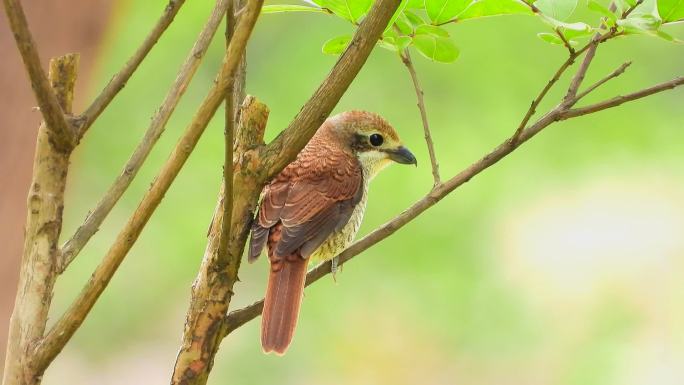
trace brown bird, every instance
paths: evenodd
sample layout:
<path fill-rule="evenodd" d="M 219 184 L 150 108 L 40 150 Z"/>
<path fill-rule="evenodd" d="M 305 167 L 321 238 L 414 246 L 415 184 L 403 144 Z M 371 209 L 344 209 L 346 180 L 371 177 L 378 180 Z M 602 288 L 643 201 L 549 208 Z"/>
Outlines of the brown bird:
<path fill-rule="evenodd" d="M 270 269 L 261 325 L 261 339 L 263 351 L 284 354 L 292 339 L 297 321 L 304 288 L 308 262 L 333 259 L 352 242 L 360 226 L 366 207 L 368 184 L 381 170 L 391 163 L 417 164 L 414 155 L 403 146 L 394 128 L 377 114 L 361 111 L 349 111 L 328 118 L 294 161 L 285 168 L 263 190 L 261 203 L 252 231 L 248 259 L 252 263 L 267 244 Z"/>

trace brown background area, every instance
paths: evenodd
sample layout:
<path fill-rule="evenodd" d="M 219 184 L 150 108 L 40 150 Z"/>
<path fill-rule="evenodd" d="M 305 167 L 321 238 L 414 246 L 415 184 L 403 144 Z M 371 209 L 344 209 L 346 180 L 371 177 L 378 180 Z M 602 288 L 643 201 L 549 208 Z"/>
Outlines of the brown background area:
<path fill-rule="evenodd" d="M 14 43 L 3 9 L 0 19 L 0 307 L 0 358 L 4 359 L 8 323 L 14 300 L 20 258 L 23 242 L 23 231 L 25 220 L 25 201 L 30 179 L 35 138 L 40 118 L 39 113 L 31 110 L 36 104 L 20 57 Z M 37 43 L 44 69 L 49 58 L 70 52 L 79 52 L 81 56 L 79 78 L 76 91 L 76 112 L 84 102 L 83 95 L 97 52 L 97 48 L 103 36 L 112 2 L 104 0 L 24 0 L 23 4 L 34 38 Z"/>

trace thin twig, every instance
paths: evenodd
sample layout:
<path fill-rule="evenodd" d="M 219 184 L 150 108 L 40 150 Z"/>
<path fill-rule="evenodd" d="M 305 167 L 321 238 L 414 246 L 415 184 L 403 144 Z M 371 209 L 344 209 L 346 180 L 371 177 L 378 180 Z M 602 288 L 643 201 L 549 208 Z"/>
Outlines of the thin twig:
<path fill-rule="evenodd" d="M 115 180 L 99 201 L 94 209 L 90 210 L 84 222 L 64 244 L 61 249 L 61 260 L 59 266 L 59 272 L 63 272 L 97 231 L 107 216 L 129 186 L 142 166 L 154 146 L 164 131 L 168 121 L 200 64 L 223 18 L 231 0 L 218 0 L 207 22 L 203 28 L 179 71 L 175 81 L 153 118 L 143 138 L 136 148 Z"/>
<path fill-rule="evenodd" d="M 561 119 L 568 119 L 604 110 L 610 108 L 615 107 L 627 102 L 639 99 L 667 90 L 673 89 L 684 84 L 684 77 L 679 77 L 668 81 L 657 84 L 651 87 L 632 93 L 623 96 L 619 96 L 600 102 L 586 106 L 570 109 L 562 114 Z"/>
<path fill-rule="evenodd" d="M 212 87 L 195 114 L 191 122 L 135 211 L 117 237 L 115 241 L 73 303 L 59 319 L 37 347 L 32 364 L 40 374 L 62 349 L 80 326 L 107 285 L 123 260 L 137 239 L 147 222 L 190 155 L 209 122 L 224 99 L 228 85 L 235 72 L 261 8 L 261 1 L 257 0 L 249 3 L 248 8 L 240 19 L 234 36 L 224 57 L 221 69 Z"/>
<path fill-rule="evenodd" d="M 267 168 L 268 172 L 265 179 L 270 179 L 278 173 L 295 158 L 327 117 L 338 102 L 358 73 L 383 32 L 389 20 L 400 4 L 400 0 L 378 0 L 364 19 L 347 48 L 338 60 L 332 70 L 284 131 L 273 141 L 269 144 L 263 153 L 264 164 Z"/>
<path fill-rule="evenodd" d="M 568 51 L 571 56 L 575 54 L 575 50 L 565 36 L 561 31 L 560 28 L 555 28 L 555 30 L 554 30 L 558 36 L 562 41 L 564 45 L 567 49 Z"/>
<path fill-rule="evenodd" d="M 626 19 L 638 6 L 642 4 L 644 0 L 637 0 L 635 4 L 626 10 L 625 10 L 621 16 L 621 19 Z"/>
<path fill-rule="evenodd" d="M 123 88 L 141 63 L 146 57 L 162 35 L 172 22 L 183 4 L 186 0 L 169 0 L 168 4 L 164 7 L 164 11 L 154 27 L 149 33 L 141 45 L 125 64 L 123 68 L 117 73 L 112 78 L 92 103 L 77 119 L 79 126 L 78 136 L 82 137 L 87 130 L 107 107 L 110 103 Z"/>
<path fill-rule="evenodd" d="M 567 106 L 571 106 L 571 101 L 576 100 L 575 97 L 579 88 L 583 81 L 587 71 L 595 55 L 598 45 L 598 38 L 591 40 L 588 46 L 589 47 L 583 60 L 578 70 L 571 81 L 570 85 L 566 94 L 563 100 L 563 104 Z"/>
<path fill-rule="evenodd" d="M 574 62 L 578 54 L 578 53 L 568 55 L 570 56 L 566 60 L 559 68 L 532 102 L 525 115 L 518 126 L 514 134 L 511 138 L 512 142 L 517 142 L 520 136 L 532 117 L 536 112 L 537 108 L 548 92 L 559 79 L 562 75 Z"/>
<path fill-rule="evenodd" d="M 26 17 L 19 1 L 15 0 L 3 0 L 10 27 L 12 31 L 30 80 L 33 91 L 46 124 L 50 141 L 58 151 L 67 153 L 75 146 L 76 142 L 74 131 L 66 119 L 65 115 L 42 67 L 37 47 L 29 29 Z"/>
<path fill-rule="evenodd" d="M 576 95 L 576 100 L 580 100 L 587 95 L 592 92 L 599 87 L 610 80 L 619 76 L 624 73 L 627 68 L 631 65 L 630 61 L 624 63 L 619 67 L 611 73 L 602 79 L 588 87 L 586 90 Z"/>
<path fill-rule="evenodd" d="M 424 138 L 426 142 L 431 162 L 433 179 L 433 186 L 439 185 L 441 183 L 439 171 L 439 166 L 435 152 L 427 117 L 426 108 L 424 102 L 424 94 L 419 82 L 415 69 L 413 65 L 409 51 L 406 48 L 403 53 L 400 55 L 403 62 L 411 76 L 412 82 L 413 83 L 417 99 L 417 105 L 420 111 L 424 133 Z"/>

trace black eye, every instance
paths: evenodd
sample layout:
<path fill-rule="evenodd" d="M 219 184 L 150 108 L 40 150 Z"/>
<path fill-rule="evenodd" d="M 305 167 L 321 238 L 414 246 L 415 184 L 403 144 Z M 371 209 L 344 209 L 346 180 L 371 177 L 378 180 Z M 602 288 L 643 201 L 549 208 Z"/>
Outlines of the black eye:
<path fill-rule="evenodd" d="M 376 147 L 382 145 L 384 140 L 382 136 L 379 134 L 371 134 L 369 138 L 371 144 Z"/>

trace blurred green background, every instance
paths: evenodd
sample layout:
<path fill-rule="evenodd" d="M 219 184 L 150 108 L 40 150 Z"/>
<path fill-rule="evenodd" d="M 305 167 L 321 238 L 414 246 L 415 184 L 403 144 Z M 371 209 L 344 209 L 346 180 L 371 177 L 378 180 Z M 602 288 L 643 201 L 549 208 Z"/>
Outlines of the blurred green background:
<path fill-rule="evenodd" d="M 506 159 L 474 179 L 391 237 L 344 266 L 336 284 L 328 277 L 307 289 L 295 341 L 284 358 L 261 354 L 257 319 L 224 340 L 209 383 L 260 384 L 541 384 L 576 385 L 609 384 L 681 384 L 684 373 L 684 286 L 680 278 L 684 262 L 684 90 L 678 89 L 587 117 L 555 124 Z M 220 182 L 223 155 L 221 111 L 88 319 L 45 375 L 45 384 L 167 384 L 179 344 L 192 282 L 200 262 Z M 567 55 L 563 49 L 546 44 L 534 36 L 546 27 L 535 17 L 513 16 L 476 20 L 447 27 L 462 52 L 458 62 L 449 65 L 432 63 L 414 54 L 444 178 L 474 162 L 513 132 L 532 99 Z M 157 46 L 112 105 L 90 131 L 74 156 L 68 195 L 64 235 L 70 235 L 114 179 L 143 133 L 211 9 L 211 2 L 188 2 Z M 249 44 L 247 91 L 270 106 L 269 140 L 285 127 L 337 60 L 320 52 L 321 44 L 332 36 L 351 32 L 350 25 L 332 16 L 316 14 L 263 15 Z M 366 109 L 387 117 L 419 159 L 419 168 L 393 166 L 377 178 L 372 187 L 362 235 L 388 220 L 426 193 L 431 185 L 429 161 L 410 78 L 395 53 L 377 48 L 335 110 Z M 57 285 L 52 320 L 66 308 L 136 206 L 209 87 L 221 61 L 223 42 L 219 35 L 149 160 L 103 227 Z M 684 74 L 684 47 L 640 35 L 601 45 L 587 82 L 598 80 L 628 59 L 634 63 L 627 73 L 587 99 L 593 101 L 632 91 Z M 135 49 L 163 9 L 165 1 L 117 1 L 89 92 L 92 98 Z M 250 303 L 264 294 L 267 263 L 243 264 L 233 307 Z M 562 94 L 559 88 L 539 111 L 552 107 Z M 684 27 L 675 25 L 666 31 L 684 37 Z"/>

